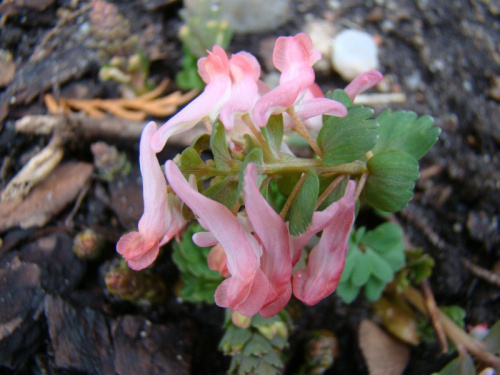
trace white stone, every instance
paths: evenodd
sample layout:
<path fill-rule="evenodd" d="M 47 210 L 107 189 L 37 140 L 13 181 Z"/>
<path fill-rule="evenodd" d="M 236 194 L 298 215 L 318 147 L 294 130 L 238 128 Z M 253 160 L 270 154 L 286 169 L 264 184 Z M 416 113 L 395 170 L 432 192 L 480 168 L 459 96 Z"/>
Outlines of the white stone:
<path fill-rule="evenodd" d="M 332 41 L 333 50 L 332 55 L 332 63 L 334 68 L 346 81 L 350 81 L 360 74 L 368 70 L 377 69 L 379 65 L 378 54 L 378 48 L 372 36 L 365 32 L 351 29 L 340 32 Z"/>

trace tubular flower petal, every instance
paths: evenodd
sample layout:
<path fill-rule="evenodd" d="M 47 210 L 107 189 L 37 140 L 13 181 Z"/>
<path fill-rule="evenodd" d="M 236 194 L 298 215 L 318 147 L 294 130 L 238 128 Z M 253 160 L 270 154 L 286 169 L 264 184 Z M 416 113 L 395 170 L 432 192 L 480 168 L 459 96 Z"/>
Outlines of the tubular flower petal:
<path fill-rule="evenodd" d="M 355 78 L 352 82 L 348 84 L 344 90 L 348 95 L 353 102 L 357 95 L 373 87 L 379 83 L 383 78 L 383 74 L 376 70 L 371 70 L 361 74 Z"/>
<path fill-rule="evenodd" d="M 147 267 L 156 259 L 160 247 L 182 231 L 186 223 L 180 214 L 180 201 L 174 197 L 169 197 L 165 178 L 154 152 L 150 147 L 151 138 L 156 130 L 155 122 L 149 122 L 143 130 L 140 143 L 140 167 L 143 180 L 143 190 L 144 212 L 138 224 L 138 231 L 129 233 L 121 237 L 117 244 L 117 252 L 123 256 L 131 269 L 139 270 Z"/>
<path fill-rule="evenodd" d="M 337 116 L 344 116 L 348 112 L 341 103 L 325 98 L 317 93 L 319 87 L 314 84 L 315 74 L 312 66 L 321 56 L 320 52 L 315 49 L 309 36 L 303 33 L 290 37 L 279 37 L 276 43 L 273 55 L 273 61 L 277 69 L 281 71 L 280 82 L 279 86 L 262 96 L 256 103 L 252 113 L 255 122 L 262 127 L 266 125 L 270 115 L 276 112 L 282 112 L 297 103 L 299 117 L 304 120 L 323 114 L 329 114 Z"/>
<path fill-rule="evenodd" d="M 293 291 L 295 296 L 303 302 L 309 305 L 315 304 L 330 294 L 334 291 L 340 279 L 345 263 L 345 256 L 349 246 L 348 241 L 352 225 L 354 220 L 355 202 L 354 196 L 355 186 L 355 182 L 349 182 L 347 189 L 343 198 L 336 202 L 332 203 L 333 208 L 330 212 L 333 217 L 324 229 L 320 240 L 316 246 L 310 252 L 306 268 L 298 270 L 293 277 Z"/>
<path fill-rule="evenodd" d="M 199 218 L 200 224 L 214 236 L 225 251 L 227 258 L 227 267 L 231 276 L 220 284 L 216 291 L 215 298 L 216 303 L 222 307 L 228 307 L 247 316 L 252 316 L 259 312 L 266 300 L 269 290 L 269 282 L 260 268 L 260 258 L 262 254 L 262 248 L 256 239 L 249 233 L 243 229 L 238 220 L 225 206 L 202 195 L 189 185 L 176 165 L 173 161 L 168 161 L 165 168 L 168 180 L 172 188 L 176 193 L 191 209 Z"/>
<path fill-rule="evenodd" d="M 198 70 L 200 75 L 207 85 L 202 93 L 173 117 L 158 129 L 151 140 L 151 146 L 156 153 L 162 150 L 170 136 L 189 130 L 205 117 L 207 116 L 213 119 L 218 115 L 220 109 L 229 98 L 231 86 L 231 80 L 229 74 L 229 62 L 225 52 L 220 46 L 214 46 L 213 52 L 209 52 L 209 56 L 200 59 L 198 63 Z"/>
<path fill-rule="evenodd" d="M 290 250 L 287 225 L 267 202 L 263 197 L 257 185 L 257 173 L 255 164 L 249 163 L 245 171 L 243 193 L 246 211 L 254 230 L 256 236 L 262 245 L 263 253 L 260 260 L 261 268 L 269 281 L 270 290 L 263 307 L 259 313 L 264 317 L 269 317 L 274 315 L 283 309 L 288 302 L 292 293 L 291 282 L 292 267 L 290 255 Z"/>
<path fill-rule="evenodd" d="M 220 114 L 220 119 L 227 131 L 231 131 L 234 127 L 234 115 L 248 113 L 253 107 L 255 102 L 259 96 L 259 86 L 260 66 L 254 56 L 246 52 L 240 52 L 233 55 L 229 61 L 229 69 L 232 83 L 231 90 L 231 96 L 221 109 Z"/>

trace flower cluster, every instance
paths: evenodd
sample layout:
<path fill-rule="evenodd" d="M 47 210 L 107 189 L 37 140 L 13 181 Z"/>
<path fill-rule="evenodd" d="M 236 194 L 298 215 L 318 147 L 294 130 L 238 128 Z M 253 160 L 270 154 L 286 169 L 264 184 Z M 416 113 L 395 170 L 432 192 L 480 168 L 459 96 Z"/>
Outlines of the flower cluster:
<path fill-rule="evenodd" d="M 140 141 L 140 165 L 143 178 L 144 213 L 138 225 L 138 231 L 126 234 L 118 242 L 117 249 L 132 269 L 139 270 L 148 266 L 156 259 L 160 247 L 182 233 L 187 222 L 182 213 L 182 202 L 189 208 L 206 231 L 193 235 L 193 241 L 201 247 L 214 246 L 207 259 L 210 267 L 226 277 L 215 292 L 215 302 L 249 317 L 259 313 L 264 317 L 273 316 L 285 307 L 293 294 L 306 304 L 315 304 L 335 290 L 343 270 L 349 237 L 355 214 L 355 204 L 367 174 L 366 160 L 341 166 L 324 164 L 321 159 L 326 148 L 318 146 L 316 138 L 328 116 L 347 117 L 350 107 L 345 103 L 325 97 L 316 83 L 313 65 L 321 56 L 305 33 L 290 37 L 280 37 L 276 43 L 273 56 L 274 65 L 281 73 L 279 85 L 271 90 L 260 79 L 260 67 L 255 57 L 246 52 L 235 53 L 229 58 L 221 47 L 215 46 L 208 56 L 198 60 L 198 72 L 207 86 L 200 95 L 157 130 L 153 122 L 146 125 Z M 164 175 L 156 156 L 171 136 L 188 130 L 203 121 L 211 134 L 209 142 L 214 159 L 204 163 L 199 157 L 207 141 L 196 140 L 181 156 L 166 162 Z M 283 131 L 293 129 L 308 141 L 316 156 L 310 159 L 297 159 L 283 142 Z M 379 72 L 370 71 L 357 78 L 345 88 L 345 95 L 352 100 L 359 93 L 376 85 L 383 78 Z M 309 252 L 304 251 L 314 236 L 321 233 Z M 319 176 L 328 187 L 320 187 Z M 210 187 L 202 191 L 204 183 L 209 181 Z M 277 204 L 278 197 L 287 202 Z"/>

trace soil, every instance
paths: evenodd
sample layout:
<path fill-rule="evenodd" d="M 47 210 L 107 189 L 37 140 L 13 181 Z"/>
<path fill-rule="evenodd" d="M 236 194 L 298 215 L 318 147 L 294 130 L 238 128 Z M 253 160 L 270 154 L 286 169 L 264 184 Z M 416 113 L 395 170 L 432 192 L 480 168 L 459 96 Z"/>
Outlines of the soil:
<path fill-rule="evenodd" d="M 461 260 L 465 259 L 489 271 L 500 260 L 500 121 L 500 8 L 496 0 L 436 1 L 417 0 L 331 1 L 295 0 L 291 20 L 274 32 L 235 36 L 229 51 L 247 50 L 263 61 L 264 39 L 297 33 L 303 27 L 306 13 L 330 20 L 340 27 L 357 27 L 379 37 L 380 63 L 390 90 L 406 93 L 405 103 L 374 105 L 377 114 L 386 108 L 410 110 L 433 116 L 443 133 L 434 148 L 420 161 L 422 176 L 417 184 L 415 197 L 404 211 L 396 215 L 412 245 L 422 247 L 436 262 L 430 282 L 438 305 L 458 305 L 466 310 L 466 324 L 493 324 L 500 316 L 500 289 L 474 274 Z M 133 229 L 140 214 L 141 191 L 138 177 L 137 140 L 108 139 L 133 161 L 133 173 L 109 183 L 94 176 L 80 205 L 71 204 L 39 228 L 4 230 L 0 251 L 1 287 L 0 374 L 59 374 L 164 373 L 223 374 L 230 363 L 216 348 L 223 333 L 223 311 L 217 307 L 178 302 L 173 292 L 178 275 L 166 247 L 152 270 L 166 283 L 169 295 L 164 302 L 154 305 L 136 305 L 113 298 L 105 291 L 103 273 L 114 257 L 114 242 L 124 231 Z M 48 143 L 50 136 L 15 133 L 14 122 L 27 115 L 47 114 L 41 95 L 49 91 L 60 96 L 117 97 L 117 85 L 99 82 L 96 74 L 102 61 L 94 47 L 78 37 L 77 28 L 88 16 L 88 11 L 58 29 L 41 50 L 46 54 L 34 62 L 29 60 L 47 33 L 55 27 L 63 9 L 74 10 L 87 4 L 68 0 L 14 1 L 2 4 L 6 17 L 0 37 L 0 48 L 11 53 L 18 68 L 12 80 L 0 93 L 1 134 L 0 141 L 2 189 L 34 153 Z M 357 343 L 357 330 L 361 319 L 372 316 L 369 304 L 361 298 L 347 306 L 334 296 L 312 307 L 299 306 L 290 342 L 288 374 L 300 361 L 302 344 L 313 329 L 328 329 L 339 339 L 339 354 L 328 374 L 364 374 L 369 373 Z M 130 2 L 114 2 L 125 17 L 131 20 L 132 32 L 142 35 L 140 42 L 151 59 L 151 76 L 158 84 L 164 76 L 172 77 L 180 69 L 181 47 L 175 33 L 181 23 L 177 13 L 181 6 L 177 1 L 137 0 Z M 453 357 L 440 354 L 436 344 L 423 343 L 413 348 L 405 375 L 430 374 L 441 369 Z M 74 234 L 87 227 L 105 236 L 108 251 L 96 261 L 82 261 L 69 252 Z M 92 162 L 91 138 L 66 141 L 64 161 Z M 320 85 L 326 90 L 347 85 L 334 71 L 317 75 Z"/>

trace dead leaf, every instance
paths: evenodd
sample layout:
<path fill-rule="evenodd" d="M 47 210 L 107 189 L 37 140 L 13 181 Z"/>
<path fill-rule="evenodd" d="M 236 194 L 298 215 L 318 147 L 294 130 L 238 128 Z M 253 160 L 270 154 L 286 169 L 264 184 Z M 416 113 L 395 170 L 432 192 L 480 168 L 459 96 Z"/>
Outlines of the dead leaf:
<path fill-rule="evenodd" d="M 0 233 L 12 228 L 18 226 L 24 229 L 43 226 L 53 217 L 59 213 L 70 203 L 77 197 L 81 189 L 90 178 L 93 171 L 93 165 L 88 163 L 80 162 L 68 162 L 58 166 L 45 180 L 38 185 L 28 194 L 24 200 L 20 199 L 0 203 Z"/>
<path fill-rule="evenodd" d="M 368 319 L 364 319 L 360 324 L 358 336 L 359 344 L 367 365 L 370 375 L 401 375 L 408 363 L 409 359 L 410 351 L 407 345 L 395 339 L 386 333 L 376 324 Z"/>

